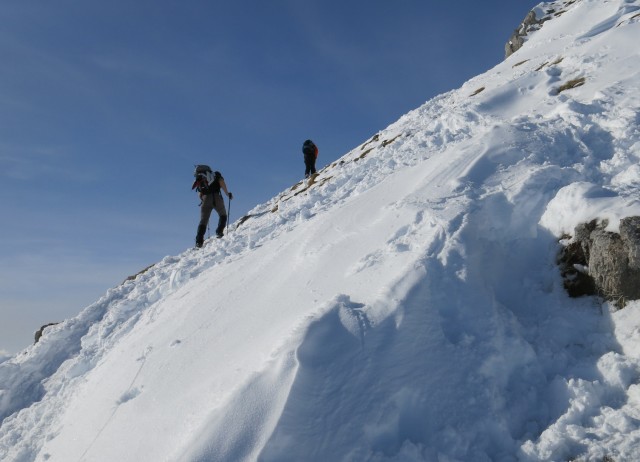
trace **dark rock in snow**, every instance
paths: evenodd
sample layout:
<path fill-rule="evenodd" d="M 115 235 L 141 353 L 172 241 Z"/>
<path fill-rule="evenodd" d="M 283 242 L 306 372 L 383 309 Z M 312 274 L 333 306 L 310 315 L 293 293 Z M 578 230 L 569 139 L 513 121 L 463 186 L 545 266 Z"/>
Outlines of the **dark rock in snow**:
<path fill-rule="evenodd" d="M 587 260 L 580 242 L 573 242 L 562 248 L 559 256 L 558 261 L 565 288 L 571 297 L 578 297 L 588 295 L 596 295 L 597 292 L 593 278 L 588 275 L 587 266 Z"/>
<path fill-rule="evenodd" d="M 565 286 L 571 296 L 598 294 L 623 306 L 627 301 L 640 299 L 640 217 L 627 217 L 620 221 L 620 234 L 606 231 L 607 221 L 598 222 L 594 221 L 577 226 L 572 242 L 563 249 L 559 259 Z"/>
<path fill-rule="evenodd" d="M 58 323 L 53 322 L 55 323 L 49 323 L 42 326 L 39 330 L 35 332 L 34 339 L 34 344 L 38 342 L 42 336 L 44 332 L 44 329 L 50 326 L 52 326 L 58 324 Z"/>

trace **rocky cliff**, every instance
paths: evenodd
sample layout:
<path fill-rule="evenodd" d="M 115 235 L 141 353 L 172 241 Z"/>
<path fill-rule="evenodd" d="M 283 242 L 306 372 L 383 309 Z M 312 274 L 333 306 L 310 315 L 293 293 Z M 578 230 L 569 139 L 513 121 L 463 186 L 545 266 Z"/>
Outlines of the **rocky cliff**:
<path fill-rule="evenodd" d="M 548 20 L 561 15 L 565 13 L 570 6 L 581 0 L 568 0 L 559 4 L 558 2 L 550 2 L 542 3 L 528 13 L 522 22 L 514 31 L 505 45 L 505 59 L 522 47 L 526 40 L 529 34 L 540 29 L 544 23 Z"/>

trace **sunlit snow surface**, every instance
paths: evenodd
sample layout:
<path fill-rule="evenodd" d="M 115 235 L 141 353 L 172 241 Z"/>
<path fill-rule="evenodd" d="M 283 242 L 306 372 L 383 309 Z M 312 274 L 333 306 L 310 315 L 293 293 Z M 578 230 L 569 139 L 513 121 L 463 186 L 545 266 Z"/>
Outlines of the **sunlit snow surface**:
<path fill-rule="evenodd" d="M 560 236 L 584 221 L 607 218 L 614 232 L 621 217 L 640 214 L 640 0 L 583 0 L 540 4 L 537 11 L 558 11 L 510 58 L 456 90 L 433 99 L 320 171 L 313 184 L 296 184 L 231 226 L 229 235 L 160 262 L 136 278 L 113 289 L 74 318 L 48 329 L 39 343 L 0 365 L 0 461 L 26 461 L 493 461 L 640 460 L 640 301 L 619 310 L 594 298 L 568 299 L 554 263 Z M 583 78 L 584 84 L 560 92 L 563 84 Z"/>

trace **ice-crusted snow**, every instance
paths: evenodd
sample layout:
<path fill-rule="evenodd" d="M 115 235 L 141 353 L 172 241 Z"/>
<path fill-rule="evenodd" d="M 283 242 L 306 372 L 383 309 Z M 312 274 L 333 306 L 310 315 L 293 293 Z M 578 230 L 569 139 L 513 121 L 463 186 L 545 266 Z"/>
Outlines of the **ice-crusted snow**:
<path fill-rule="evenodd" d="M 224 238 L 164 259 L 136 278 L 112 289 L 76 317 L 48 329 L 39 343 L 11 358 L 0 359 L 0 461 L 491 461 L 640 460 L 640 301 L 620 310 L 595 298 L 570 299 L 564 291 L 555 263 L 559 237 L 584 221 L 606 218 L 614 232 L 621 217 L 640 214 L 640 53 L 640 0 L 546 2 L 537 8 L 558 11 L 509 59 L 451 92 L 432 99 L 323 169 L 311 185 L 301 182 L 254 209 Z M 561 86 L 579 78 L 585 82 L 564 91 Z"/>

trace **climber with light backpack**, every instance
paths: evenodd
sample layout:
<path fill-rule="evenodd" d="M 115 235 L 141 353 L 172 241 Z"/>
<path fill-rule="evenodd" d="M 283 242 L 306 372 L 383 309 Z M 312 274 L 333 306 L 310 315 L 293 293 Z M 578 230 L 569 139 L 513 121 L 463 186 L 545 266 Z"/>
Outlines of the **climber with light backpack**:
<path fill-rule="evenodd" d="M 225 227 L 228 217 L 221 191 L 225 193 L 230 201 L 234 197 L 228 190 L 223 177 L 218 171 L 213 171 L 208 165 L 196 165 L 194 173 L 195 179 L 192 186 L 192 190 L 196 190 L 201 201 L 200 206 L 200 220 L 195 241 L 196 247 L 201 248 L 204 242 L 204 237 L 208 226 L 211 213 L 215 209 L 219 216 L 218 225 L 215 232 L 218 239 L 223 237 Z"/>

